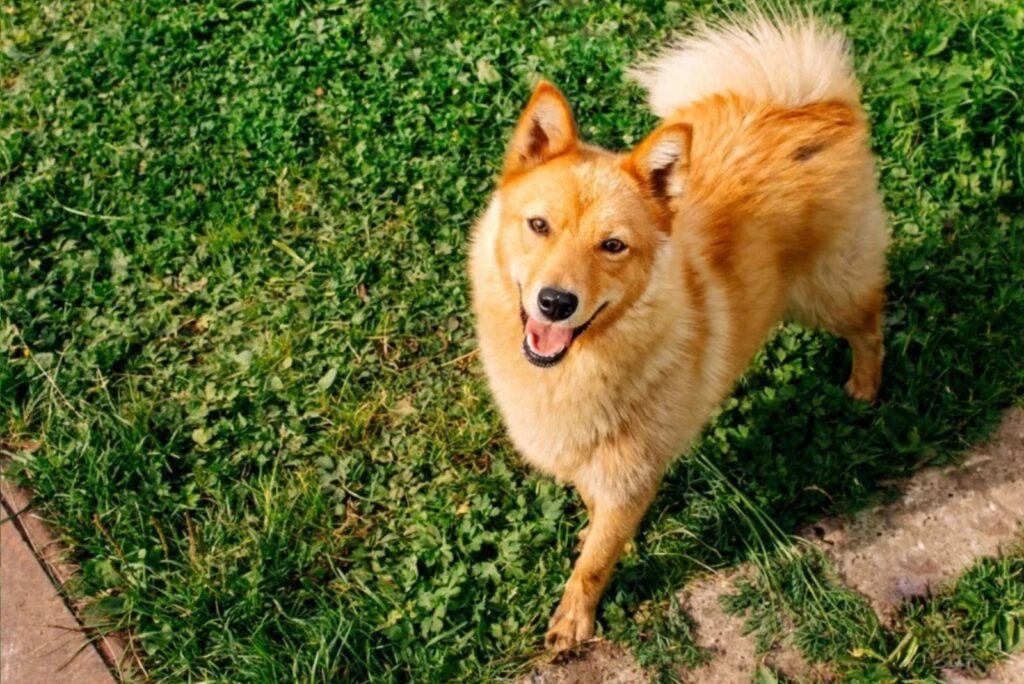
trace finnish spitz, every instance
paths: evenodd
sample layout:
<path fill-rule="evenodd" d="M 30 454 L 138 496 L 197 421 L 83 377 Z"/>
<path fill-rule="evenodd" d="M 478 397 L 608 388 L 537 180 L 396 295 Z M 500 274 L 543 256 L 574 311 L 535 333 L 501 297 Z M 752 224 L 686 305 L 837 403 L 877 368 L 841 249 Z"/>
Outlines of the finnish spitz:
<path fill-rule="evenodd" d="M 547 81 L 538 84 L 512 135 L 496 192 L 475 228 L 469 268 L 482 362 L 512 441 L 530 465 L 576 487 L 590 515 L 579 556 L 544 638 L 549 649 L 564 650 L 593 635 L 597 605 L 617 560 L 651 502 L 667 464 L 689 446 L 780 319 L 786 315 L 846 338 L 853 350 L 853 365 L 846 389 L 855 399 L 874 400 L 880 383 L 883 355 L 881 328 L 887 232 L 859 89 L 844 38 L 810 17 L 783 20 L 756 17 L 698 29 L 634 72 L 662 124 L 630 152 L 617 154 L 581 142 L 566 97 Z"/>

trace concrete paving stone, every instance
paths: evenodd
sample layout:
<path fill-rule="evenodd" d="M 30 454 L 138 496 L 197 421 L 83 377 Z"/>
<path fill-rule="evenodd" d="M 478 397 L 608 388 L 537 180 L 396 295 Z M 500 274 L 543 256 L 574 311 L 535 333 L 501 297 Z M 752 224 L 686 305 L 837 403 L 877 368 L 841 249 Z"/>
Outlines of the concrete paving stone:
<path fill-rule="evenodd" d="M 57 592 L 32 550 L 12 521 L 0 523 L 0 681 L 4 684 L 112 684 L 116 681 L 93 646 L 88 642 L 79 624 Z M 4 510 L 4 517 L 10 516 L 10 511 Z"/>
<path fill-rule="evenodd" d="M 46 521 L 31 505 L 31 493 L 3 477 L 0 471 L 0 498 L 9 511 L 17 512 L 18 531 L 42 564 L 52 583 L 63 587 L 80 569 L 68 559 L 67 548 L 52 535 Z M 106 664 L 113 666 L 116 678 L 125 681 L 133 680 L 143 669 L 133 653 L 127 650 L 121 633 L 99 635 L 92 641 Z M 81 605 L 71 605 L 73 612 L 80 610 Z"/>
<path fill-rule="evenodd" d="M 980 557 L 997 555 L 1002 549 L 1020 539 L 1024 516 L 1024 409 L 1010 410 L 992 441 L 973 449 L 960 467 L 922 470 L 908 481 L 902 499 L 849 518 L 825 520 L 816 525 L 818 542 L 832 561 L 846 584 L 866 596 L 879 616 L 888 620 L 907 598 L 924 595 L 960 575 Z"/>

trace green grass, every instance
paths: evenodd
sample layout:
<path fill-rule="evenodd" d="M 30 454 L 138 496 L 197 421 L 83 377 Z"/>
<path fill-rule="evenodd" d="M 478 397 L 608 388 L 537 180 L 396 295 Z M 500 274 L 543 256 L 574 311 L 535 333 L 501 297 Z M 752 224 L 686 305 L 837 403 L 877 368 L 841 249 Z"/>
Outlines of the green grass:
<path fill-rule="evenodd" d="M 914 601 L 903 607 L 895 632 L 904 662 L 920 671 L 936 671 L 942 668 L 957 668 L 982 677 L 991 665 L 1007 655 L 1024 649 L 1024 548 L 1018 547 L 1001 557 L 982 559 L 953 583 L 941 590 L 936 596 Z"/>
<path fill-rule="evenodd" d="M 510 674 L 538 651 L 544 626 L 568 572 L 582 508 L 573 493 L 524 471 L 505 438 L 476 361 L 463 268 L 468 231 L 492 184 L 511 125 L 538 74 L 564 87 L 588 140 L 623 149 L 653 127 L 639 91 L 621 77 L 627 64 L 697 15 L 722 11 L 712 2 L 549 3 L 329 2 L 320 0 L 76 2 L 5 0 L 0 7 L 0 437 L 84 568 L 77 588 L 107 627 L 130 626 L 155 681 L 480 680 Z M 1017 1 L 834 0 L 811 5 L 849 30 L 862 76 L 894 235 L 886 325 L 888 361 L 881 404 L 867 408 L 843 396 L 848 350 L 827 336 L 787 326 L 760 356 L 696 450 L 725 480 L 691 459 L 673 467 L 598 616 L 606 634 L 636 642 L 672 641 L 683 658 L 694 659 L 686 621 L 660 611 L 675 587 L 704 567 L 741 561 L 757 540 L 730 481 L 782 529 L 886 495 L 886 484 L 928 463 L 946 462 L 990 427 L 1024 389 L 1024 68 L 1024 10 Z"/>
<path fill-rule="evenodd" d="M 1018 546 L 999 558 L 981 558 L 960 577 L 940 588 L 935 595 L 912 599 L 902 606 L 892 625 L 882 626 L 864 597 L 843 586 L 826 559 L 812 548 L 788 549 L 761 560 L 752 578 L 737 582 L 737 592 L 724 600 L 728 611 L 745 616 L 747 629 L 756 635 L 759 652 L 765 653 L 786 638 L 812 662 L 825 663 L 844 682 L 942 682 L 943 669 L 957 669 L 981 678 L 996 661 L 1024 648 L 1024 548 Z"/>
<path fill-rule="evenodd" d="M 837 673 L 861 669 L 853 654 L 872 647 L 882 651 L 891 637 L 882 629 L 877 618 L 864 598 L 843 585 L 824 556 L 812 548 L 782 547 L 775 553 L 760 556 L 751 577 L 736 581 L 737 593 L 723 597 L 727 611 L 746 617 L 746 631 L 755 635 L 757 652 L 763 655 L 786 640 L 811 662 L 826 663 Z M 884 668 L 879 674 L 890 674 Z"/>

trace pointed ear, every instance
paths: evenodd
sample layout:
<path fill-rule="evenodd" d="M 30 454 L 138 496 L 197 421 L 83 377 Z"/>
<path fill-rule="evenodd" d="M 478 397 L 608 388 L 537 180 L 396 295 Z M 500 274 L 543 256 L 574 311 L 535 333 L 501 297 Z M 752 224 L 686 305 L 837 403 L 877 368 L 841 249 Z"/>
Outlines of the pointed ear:
<path fill-rule="evenodd" d="M 653 197 L 662 201 L 679 197 L 683 190 L 685 172 L 689 167 L 692 126 L 686 123 L 673 123 L 658 128 L 637 146 L 625 160 L 624 169 L 638 179 Z"/>
<path fill-rule="evenodd" d="M 554 85 L 542 80 L 535 89 L 518 122 L 507 152 L 503 173 L 505 177 L 525 172 L 538 165 L 575 147 L 577 143 L 576 128 L 568 101 Z"/>

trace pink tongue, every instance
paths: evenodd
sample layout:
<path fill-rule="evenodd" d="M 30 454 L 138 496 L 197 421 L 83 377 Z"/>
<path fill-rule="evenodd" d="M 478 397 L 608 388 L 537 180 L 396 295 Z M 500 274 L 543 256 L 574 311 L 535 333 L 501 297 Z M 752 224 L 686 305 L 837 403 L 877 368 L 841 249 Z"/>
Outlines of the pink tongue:
<path fill-rule="evenodd" d="M 549 357 L 556 355 L 566 348 L 572 340 L 572 329 L 564 326 L 558 326 L 548 323 L 542 323 L 528 316 L 525 330 L 530 345 L 533 351 L 542 356 Z"/>

